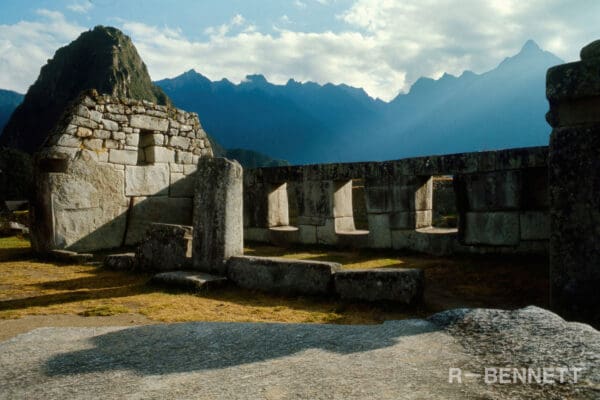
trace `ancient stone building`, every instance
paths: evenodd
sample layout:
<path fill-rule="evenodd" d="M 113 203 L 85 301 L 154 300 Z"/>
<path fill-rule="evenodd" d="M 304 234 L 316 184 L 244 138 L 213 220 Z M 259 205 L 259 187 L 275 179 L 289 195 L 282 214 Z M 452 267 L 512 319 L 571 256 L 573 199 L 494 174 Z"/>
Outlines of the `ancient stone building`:
<path fill-rule="evenodd" d="M 148 102 L 101 95 L 94 91 L 83 93 L 66 111 L 35 158 L 35 198 L 32 205 L 32 243 L 36 250 L 64 249 L 87 251 L 131 245 L 140 241 L 150 223 L 157 222 L 192 225 L 193 176 L 200 157 L 212 157 L 211 146 L 196 114 Z"/>

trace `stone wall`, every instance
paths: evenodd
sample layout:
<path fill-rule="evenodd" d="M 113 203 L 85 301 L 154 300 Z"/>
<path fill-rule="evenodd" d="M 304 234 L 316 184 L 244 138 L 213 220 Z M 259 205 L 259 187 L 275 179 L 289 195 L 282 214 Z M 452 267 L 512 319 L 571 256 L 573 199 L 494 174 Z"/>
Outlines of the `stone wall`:
<path fill-rule="evenodd" d="M 546 253 L 549 233 L 548 221 L 547 174 L 547 147 L 529 148 L 404 159 L 396 161 L 315 165 L 266 168 L 246 170 L 244 176 L 245 236 L 247 240 L 279 244 L 286 243 L 319 244 L 357 247 L 407 249 L 437 254 L 446 254 L 456 252 Z M 432 227 L 434 188 L 432 176 L 453 176 L 454 195 L 458 217 L 458 229 L 444 229 Z M 353 193 L 364 193 L 368 225 L 368 230 L 356 229 L 354 209 L 361 201 L 353 201 Z M 290 209 L 299 210 L 295 225 L 289 225 Z M 353 181 L 364 183 L 364 192 L 352 191 Z"/>
<path fill-rule="evenodd" d="M 564 316 L 600 323 L 600 109 L 600 39 L 581 49 L 581 61 L 553 67 L 547 72 L 547 97 L 551 106 L 546 118 L 553 128 L 550 143 L 549 165 L 550 221 L 551 226 L 550 255 L 551 305 Z"/>
<path fill-rule="evenodd" d="M 84 93 L 69 107 L 35 158 L 35 200 L 32 205 L 33 226 L 32 241 L 37 251 L 64 248 L 79 251 L 87 251 L 135 244 L 141 240 L 150 223 L 156 222 L 192 225 L 192 203 L 196 166 L 200 158 L 212 156 L 211 146 L 196 114 L 144 101 L 111 97 L 90 91 Z"/>

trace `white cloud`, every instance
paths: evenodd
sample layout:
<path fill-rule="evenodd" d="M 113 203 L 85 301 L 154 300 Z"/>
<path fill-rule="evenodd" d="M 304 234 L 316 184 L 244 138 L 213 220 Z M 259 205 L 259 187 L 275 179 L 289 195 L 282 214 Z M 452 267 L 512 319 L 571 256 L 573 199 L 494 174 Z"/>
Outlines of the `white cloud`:
<path fill-rule="evenodd" d="M 73 3 L 67 6 L 67 9 L 77 13 L 81 13 L 83 14 L 87 13 L 93 8 L 93 4 L 88 0 L 85 1 Z"/>
<path fill-rule="evenodd" d="M 337 17 L 344 27 L 342 31 L 299 32 L 284 24 L 285 28 L 278 27 L 271 33 L 261 32 L 253 22 L 238 14 L 225 23 L 205 29 L 206 39 L 189 40 L 180 29 L 150 26 L 138 21 L 119 21 L 119 26 L 131 35 L 153 78 L 158 79 L 175 76 L 190 68 L 194 68 L 212 79 L 226 78 L 240 82 L 247 74 L 261 73 L 274 83 L 284 83 L 290 78 L 302 81 L 344 83 L 363 88 L 372 96 L 390 100 L 400 91 L 406 91 L 419 76 L 439 77 L 444 72 L 459 74 L 466 69 L 482 72 L 494 67 L 505 57 L 515 54 L 527 39 L 533 38 L 544 48 L 568 60 L 576 59 L 580 48 L 598 36 L 596 16 L 600 14 L 600 2 L 593 0 L 569 1 L 565 0 L 382 0 L 357 0 Z M 0 87 L 22 90 L 35 79 L 39 67 L 61 45 L 76 37 L 84 28 L 65 20 L 61 13 L 40 11 L 45 20 L 39 23 L 23 22 L 12 25 L 0 25 L 0 66 L 5 73 L 0 76 Z M 297 7 L 308 2 L 296 0 L 291 5 Z"/>
<path fill-rule="evenodd" d="M 45 64 L 47 59 L 51 58 L 57 49 L 75 39 L 85 28 L 66 20 L 62 13 L 41 9 L 35 12 L 43 18 L 38 22 L 21 21 L 12 25 L 0 25 L 0 68 L 3 72 L 0 76 L 0 88 L 15 90 L 22 93 L 26 91 L 29 85 L 33 83 L 39 74 L 41 66 Z"/>

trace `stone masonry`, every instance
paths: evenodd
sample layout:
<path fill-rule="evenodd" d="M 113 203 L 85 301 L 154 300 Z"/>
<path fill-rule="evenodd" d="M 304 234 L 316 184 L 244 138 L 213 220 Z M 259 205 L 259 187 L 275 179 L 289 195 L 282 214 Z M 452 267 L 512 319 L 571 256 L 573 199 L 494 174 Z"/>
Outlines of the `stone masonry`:
<path fill-rule="evenodd" d="M 139 243 L 151 223 L 156 222 L 187 225 L 192 225 L 192 202 L 196 167 L 200 158 L 213 156 L 211 146 L 196 114 L 148 102 L 102 95 L 93 90 L 84 93 L 67 109 L 36 157 L 35 173 L 36 182 L 35 197 L 32 207 L 33 226 L 32 239 L 35 250 L 67 249 L 79 251 L 89 251 Z"/>
<path fill-rule="evenodd" d="M 547 96 L 551 108 L 547 116 L 548 121 L 553 127 L 550 143 L 549 164 L 550 211 L 551 225 L 550 248 L 551 305 L 562 314 L 572 318 L 600 321 L 600 104 L 600 41 L 595 41 L 581 50 L 581 61 L 553 67 L 547 72 Z"/>

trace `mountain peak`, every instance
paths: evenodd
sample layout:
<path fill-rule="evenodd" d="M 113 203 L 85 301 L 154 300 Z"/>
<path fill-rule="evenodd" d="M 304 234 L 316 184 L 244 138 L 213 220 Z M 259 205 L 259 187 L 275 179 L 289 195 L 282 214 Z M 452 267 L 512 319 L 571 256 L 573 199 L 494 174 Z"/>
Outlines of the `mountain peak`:
<path fill-rule="evenodd" d="M 268 84 L 268 82 L 264 75 L 260 74 L 252 74 L 246 76 L 245 81 L 249 83 L 258 84 Z"/>
<path fill-rule="evenodd" d="M 525 42 L 519 53 L 539 52 L 543 51 L 535 41 L 531 39 L 530 39 Z"/>
<path fill-rule="evenodd" d="M 146 67 L 129 37 L 114 27 L 96 26 L 91 30 L 83 32 L 76 40 L 57 50 L 52 59 L 41 69 L 39 77 L 29 89 L 23 102 L 14 112 L 4 130 L 0 141 L 4 144 L 30 152 L 34 152 L 57 122 L 66 106 L 84 90 L 92 89 L 115 96 L 146 100 L 161 104 L 169 103 L 169 99 L 162 90 L 152 83 Z"/>

